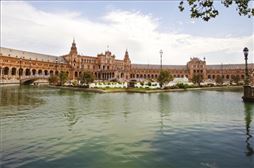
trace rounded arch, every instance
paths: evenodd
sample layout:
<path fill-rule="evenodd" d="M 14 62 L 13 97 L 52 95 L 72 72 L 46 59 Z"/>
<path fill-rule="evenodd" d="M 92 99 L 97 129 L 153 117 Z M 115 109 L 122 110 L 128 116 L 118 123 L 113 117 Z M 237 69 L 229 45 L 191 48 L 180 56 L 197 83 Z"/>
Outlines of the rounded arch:
<path fill-rule="evenodd" d="M 30 75 L 30 69 L 26 69 L 25 71 L 25 75 L 28 76 Z"/>
<path fill-rule="evenodd" d="M 48 73 L 48 70 L 44 70 L 44 73 L 47 77 Z"/>
<path fill-rule="evenodd" d="M 32 75 L 35 76 L 36 74 L 36 70 L 34 68 L 32 71 Z"/>
<path fill-rule="evenodd" d="M 19 76 L 22 76 L 23 74 L 23 68 L 20 68 L 19 71 Z"/>
<path fill-rule="evenodd" d="M 38 70 L 38 75 L 42 75 L 42 70 L 40 70 L 42 69 Z"/>
<path fill-rule="evenodd" d="M 53 70 L 50 70 L 49 74 L 52 76 L 54 74 Z"/>
<path fill-rule="evenodd" d="M 55 75 L 58 75 L 60 73 L 57 71 L 55 71 Z"/>
<path fill-rule="evenodd" d="M 8 75 L 9 73 L 9 67 L 4 67 L 3 72 L 4 75 Z"/>
<path fill-rule="evenodd" d="M 11 75 L 16 75 L 17 69 L 18 68 L 13 67 L 11 70 Z"/>

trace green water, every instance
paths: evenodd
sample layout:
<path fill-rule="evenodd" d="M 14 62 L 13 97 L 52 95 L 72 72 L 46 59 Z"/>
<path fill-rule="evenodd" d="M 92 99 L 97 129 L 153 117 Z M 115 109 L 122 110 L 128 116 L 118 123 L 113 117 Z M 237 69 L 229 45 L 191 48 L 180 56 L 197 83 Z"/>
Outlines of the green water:
<path fill-rule="evenodd" d="M 54 89 L 43 87 L 36 88 L 32 87 L 0 87 L 1 146 L 1 167 L 48 168 L 71 168 L 75 167 L 88 168 L 215 168 L 254 168 L 254 136 L 254 123 L 253 118 L 254 104 L 245 104 L 241 101 L 242 91 L 194 91 L 144 94 L 136 93 L 115 93 L 103 94 Z"/>

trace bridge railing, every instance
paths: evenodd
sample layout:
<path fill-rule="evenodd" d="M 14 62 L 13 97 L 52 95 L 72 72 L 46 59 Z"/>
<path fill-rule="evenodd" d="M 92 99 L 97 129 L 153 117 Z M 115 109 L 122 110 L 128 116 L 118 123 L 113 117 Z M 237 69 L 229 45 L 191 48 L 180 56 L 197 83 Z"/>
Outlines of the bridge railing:
<path fill-rule="evenodd" d="M 46 79 L 50 77 L 50 75 L 32 75 L 28 76 L 21 76 L 21 78 L 22 80 L 27 79 L 34 79 L 35 78 Z"/>

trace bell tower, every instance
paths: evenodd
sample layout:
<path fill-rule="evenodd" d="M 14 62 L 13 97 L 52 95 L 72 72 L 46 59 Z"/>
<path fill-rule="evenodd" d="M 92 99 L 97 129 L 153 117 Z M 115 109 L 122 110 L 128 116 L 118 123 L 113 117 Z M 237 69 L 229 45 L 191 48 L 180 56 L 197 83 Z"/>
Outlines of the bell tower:
<path fill-rule="evenodd" d="M 75 39 L 73 39 L 72 46 L 71 45 L 70 55 L 77 55 L 77 47 L 76 46 Z"/>
<path fill-rule="evenodd" d="M 126 49 L 124 57 L 124 61 L 123 59 L 124 63 L 124 66 L 125 74 L 124 77 L 125 75 L 125 79 L 129 79 L 130 77 L 131 63 L 129 56 L 128 50 Z"/>
<path fill-rule="evenodd" d="M 70 58 L 69 62 L 70 62 L 72 68 L 76 68 L 76 67 L 78 63 L 78 56 L 77 49 L 75 41 L 75 39 L 73 39 L 73 40 L 70 52 L 69 54 Z"/>
<path fill-rule="evenodd" d="M 75 74 L 77 70 L 78 67 L 79 69 L 79 65 L 80 63 L 79 58 L 76 45 L 75 40 L 74 38 L 73 40 L 70 51 L 67 58 L 69 64 L 71 68 L 70 73 L 70 75 L 69 73 L 71 79 L 74 79 L 78 76 Z"/>

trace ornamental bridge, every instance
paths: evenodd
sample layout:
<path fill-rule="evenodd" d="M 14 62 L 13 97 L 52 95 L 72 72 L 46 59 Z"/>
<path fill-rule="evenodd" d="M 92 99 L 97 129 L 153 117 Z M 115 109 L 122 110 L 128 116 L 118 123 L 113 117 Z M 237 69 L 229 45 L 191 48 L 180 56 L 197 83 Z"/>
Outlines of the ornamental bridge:
<path fill-rule="evenodd" d="M 49 76 L 23 76 L 25 77 L 21 77 L 20 80 L 20 84 L 27 85 L 29 85 L 33 83 L 48 83 L 48 80 Z"/>

